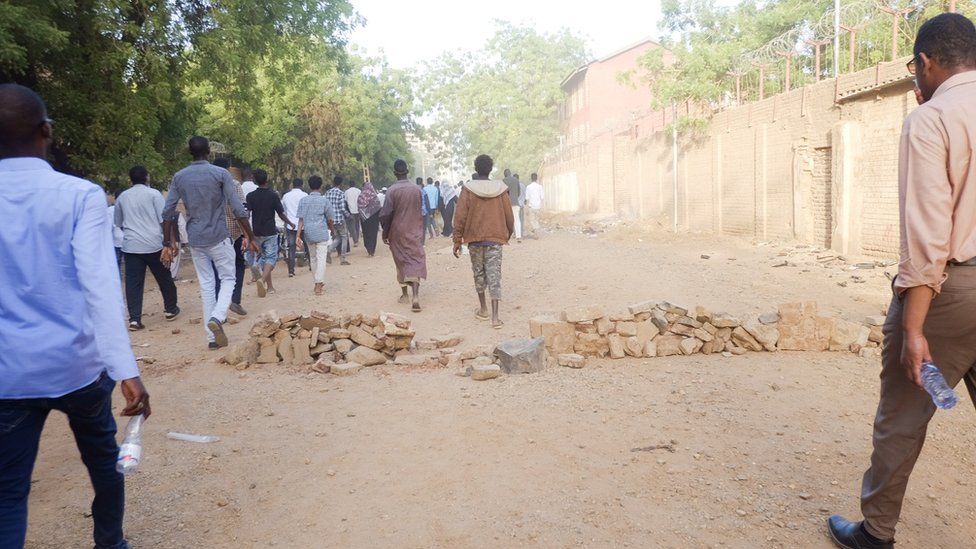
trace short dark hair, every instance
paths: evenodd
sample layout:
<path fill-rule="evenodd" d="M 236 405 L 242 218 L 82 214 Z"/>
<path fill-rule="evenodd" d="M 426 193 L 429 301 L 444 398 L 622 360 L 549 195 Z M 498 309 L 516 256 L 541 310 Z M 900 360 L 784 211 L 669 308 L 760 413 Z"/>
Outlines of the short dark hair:
<path fill-rule="evenodd" d="M 514 174 L 513 175 L 513 176 L 516 180 L 519 179 L 519 175 L 520 174 L 516 173 Z"/>
<path fill-rule="evenodd" d="M 309 177 L 308 182 L 309 188 L 312 190 L 320 190 L 323 184 L 323 181 L 321 177 L 317 175 L 312 175 L 314 176 Z"/>
<path fill-rule="evenodd" d="M 341 175 L 335 175 L 332 181 L 333 186 L 336 187 L 340 186 L 343 183 L 344 179 Z"/>
<path fill-rule="evenodd" d="M 475 158 L 474 166 L 477 174 L 481 176 L 488 176 L 491 172 L 493 168 L 493 160 L 490 156 L 483 154 Z M 506 175 L 510 174 L 509 170 L 505 170 Z"/>
<path fill-rule="evenodd" d="M 219 167 L 226 169 L 230 168 L 230 162 L 228 158 L 224 157 L 219 157 L 214 160 L 213 165 Z"/>
<path fill-rule="evenodd" d="M 429 184 L 433 184 L 433 180 L 434 181 L 432 177 L 428 177 L 426 181 L 428 185 Z"/>
<path fill-rule="evenodd" d="M 532 173 L 531 176 L 530 175 L 532 181 L 536 181 L 538 178 L 538 177 L 537 173 Z"/>
<path fill-rule="evenodd" d="M 36 132 L 45 124 L 47 117 L 46 107 L 39 95 L 29 88 L 16 84 L 0 84 L 0 153 L 11 154 L 17 149 L 26 145 L 36 136 Z"/>
<path fill-rule="evenodd" d="M 395 175 L 400 176 L 405 176 L 408 172 L 408 166 L 405 160 L 401 159 L 396 159 L 393 164 L 393 170 Z"/>
<path fill-rule="evenodd" d="M 268 179 L 268 175 L 266 171 L 261 169 L 257 169 L 253 171 L 253 175 L 254 181 L 257 185 L 262 186 L 267 184 Z"/>
<path fill-rule="evenodd" d="M 504 176 L 507 177 L 511 175 L 511 170 L 507 168 L 506 168 L 503 173 L 504 173 Z"/>
<path fill-rule="evenodd" d="M 294 178 L 292 184 L 294 189 L 295 188 L 299 188 L 303 186 L 303 180 L 300 178 Z"/>
<path fill-rule="evenodd" d="M 198 158 L 209 155 L 210 151 L 209 142 L 207 138 L 200 136 L 193 136 L 188 141 L 188 150 L 193 158 Z"/>
<path fill-rule="evenodd" d="M 129 173 L 129 177 L 132 184 L 145 184 L 148 180 L 148 171 L 145 167 L 140 165 L 137 165 L 130 168 Z"/>
<path fill-rule="evenodd" d="M 965 67 L 970 68 L 976 67 L 976 28 L 971 20 L 964 16 L 957 13 L 943 13 L 928 20 L 920 27 L 915 42 L 913 52 L 916 57 L 922 53 L 937 61 L 943 66 L 947 68 Z"/>
<path fill-rule="evenodd" d="M 416 184 L 421 185 L 423 184 L 423 178 L 421 177 L 417 177 L 416 180 Z"/>

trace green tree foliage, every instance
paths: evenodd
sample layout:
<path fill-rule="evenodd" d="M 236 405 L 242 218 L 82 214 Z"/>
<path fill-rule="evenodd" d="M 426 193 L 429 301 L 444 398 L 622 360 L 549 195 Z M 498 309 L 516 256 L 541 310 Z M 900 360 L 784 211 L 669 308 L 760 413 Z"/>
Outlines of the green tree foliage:
<path fill-rule="evenodd" d="M 165 174 L 185 161 L 184 144 L 189 135 L 207 129 L 212 137 L 255 161 L 265 160 L 295 129 L 286 122 L 297 119 L 317 88 L 309 84 L 318 81 L 317 73 L 334 73 L 344 65 L 345 34 L 358 21 L 348 0 L 51 0 L 1 0 L 0 5 L 0 81 L 16 81 L 39 90 L 56 122 L 55 160 L 58 168 L 98 179 L 117 177 L 135 162 L 147 165 L 153 173 Z M 281 112 L 285 123 L 277 126 L 274 121 Z"/>
<path fill-rule="evenodd" d="M 559 128 L 558 109 L 563 100 L 560 82 L 575 68 L 586 62 L 585 41 L 567 30 L 554 33 L 541 33 L 530 27 L 514 25 L 506 22 L 496 22 L 496 32 L 482 49 L 464 53 L 448 53 L 427 65 L 422 83 L 422 103 L 430 117 L 429 140 L 437 144 L 434 152 L 439 160 L 462 171 L 470 169 L 474 156 L 484 153 L 491 155 L 499 168 L 510 167 L 518 171 L 529 172 L 538 168 L 546 151 L 556 144 Z"/>

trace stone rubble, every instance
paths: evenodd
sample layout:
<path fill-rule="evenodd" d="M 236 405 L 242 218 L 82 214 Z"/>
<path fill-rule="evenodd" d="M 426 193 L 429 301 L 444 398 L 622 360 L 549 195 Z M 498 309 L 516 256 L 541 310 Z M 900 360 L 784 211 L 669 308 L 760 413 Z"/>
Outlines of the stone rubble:
<path fill-rule="evenodd" d="M 608 314 L 599 306 L 579 306 L 568 309 L 557 315 L 550 314 L 533 317 L 529 322 L 530 336 L 543 339 L 546 347 L 561 365 L 578 364 L 567 357 L 574 356 L 605 358 L 643 358 L 700 354 L 740 355 L 749 352 L 774 352 L 780 350 L 809 351 L 845 351 L 868 357 L 879 355 L 883 339 L 881 328 L 885 317 L 871 316 L 860 323 L 842 319 L 820 316 L 816 302 L 802 302 L 781 304 L 777 311 L 755 316 L 740 317 L 724 312 L 713 312 L 701 306 L 689 308 L 667 302 L 644 301 Z"/>

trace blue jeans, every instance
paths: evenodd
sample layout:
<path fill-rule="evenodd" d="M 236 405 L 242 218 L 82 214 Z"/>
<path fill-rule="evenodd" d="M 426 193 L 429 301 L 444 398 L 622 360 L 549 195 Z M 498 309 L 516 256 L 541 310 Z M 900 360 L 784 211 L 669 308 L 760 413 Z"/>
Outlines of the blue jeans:
<path fill-rule="evenodd" d="M 38 450 L 40 436 L 46 419 L 51 409 L 66 413 L 83 461 L 88 470 L 95 495 L 91 508 L 94 525 L 95 549 L 124 549 L 128 547 L 123 536 L 124 496 L 124 477 L 115 470 L 118 449 L 115 437 L 117 428 L 111 409 L 111 395 L 116 383 L 103 373 L 97 381 L 83 388 L 58 398 L 17 399 L 0 399 L 0 549 L 20 549 L 24 546 L 27 528 L 28 500 L 32 472 Z"/>

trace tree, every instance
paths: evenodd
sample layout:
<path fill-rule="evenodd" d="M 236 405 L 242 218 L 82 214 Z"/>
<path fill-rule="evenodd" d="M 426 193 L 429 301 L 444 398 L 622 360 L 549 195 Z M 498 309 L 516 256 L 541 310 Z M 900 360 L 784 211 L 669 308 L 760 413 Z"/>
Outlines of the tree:
<path fill-rule="evenodd" d="M 496 32 L 482 49 L 467 53 L 448 53 L 426 66 L 421 95 L 423 106 L 432 120 L 428 129 L 433 148 L 442 163 L 470 167 L 474 156 L 484 153 L 493 156 L 496 166 L 532 171 L 540 167 L 545 152 L 556 144 L 559 131 L 558 109 L 564 100 L 560 82 L 573 70 L 586 61 L 585 41 L 567 30 L 551 33 L 541 33 L 530 27 L 498 21 Z"/>

